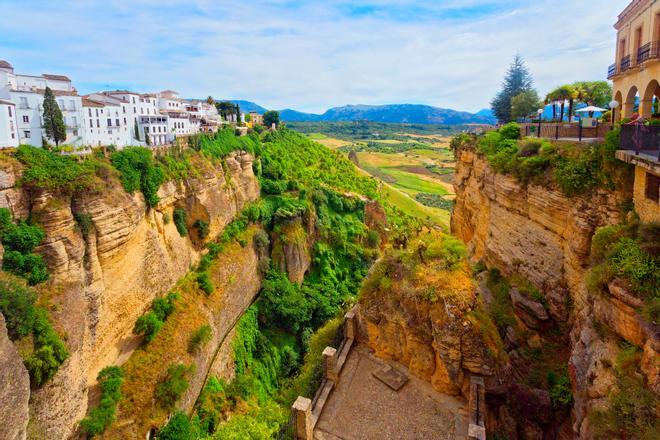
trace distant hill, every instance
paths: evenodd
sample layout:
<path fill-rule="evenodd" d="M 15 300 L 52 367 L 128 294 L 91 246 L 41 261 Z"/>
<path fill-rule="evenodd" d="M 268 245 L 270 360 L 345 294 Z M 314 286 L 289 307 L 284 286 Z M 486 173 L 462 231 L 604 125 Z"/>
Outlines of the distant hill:
<path fill-rule="evenodd" d="M 242 112 L 250 112 L 255 111 L 260 114 L 264 113 L 269 110 L 253 102 L 244 100 L 225 100 L 239 105 Z"/>
<path fill-rule="evenodd" d="M 376 122 L 393 123 L 430 124 L 490 124 L 496 121 L 490 114 L 481 115 L 424 105 L 408 104 L 392 104 L 379 106 L 365 105 L 350 105 L 332 108 L 321 115 L 298 112 L 294 110 L 287 109 L 280 112 L 281 120 L 292 122 L 321 121 L 327 121 L 331 122 L 365 120 Z"/>
<path fill-rule="evenodd" d="M 321 114 L 317 114 L 301 112 L 291 109 L 280 110 L 280 119 L 287 122 L 333 122 L 366 120 L 372 122 L 418 124 L 443 124 L 448 125 L 471 124 L 494 124 L 496 120 L 489 109 L 485 109 L 475 114 L 425 105 L 413 104 L 392 104 L 388 105 L 350 105 L 332 108 Z M 253 102 L 244 100 L 230 100 L 230 102 L 239 104 L 242 111 L 248 112 L 253 111 L 263 114 L 267 109 Z"/>

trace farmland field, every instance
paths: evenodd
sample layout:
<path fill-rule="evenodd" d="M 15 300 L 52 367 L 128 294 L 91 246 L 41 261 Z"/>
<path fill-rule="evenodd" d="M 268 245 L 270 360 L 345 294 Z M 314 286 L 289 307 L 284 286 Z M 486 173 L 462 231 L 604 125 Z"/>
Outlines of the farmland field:
<path fill-rule="evenodd" d="M 382 134 L 374 133 L 372 137 L 362 134 L 357 138 L 351 138 L 342 133 L 341 139 L 333 137 L 335 128 L 330 127 L 324 133 L 316 132 L 306 133 L 309 138 L 330 148 L 338 150 L 346 154 L 354 152 L 353 159 L 357 158 L 357 163 L 360 168 L 383 182 L 383 196 L 393 205 L 407 213 L 423 220 L 444 226 L 448 225 L 454 192 L 452 185 L 454 170 L 454 157 L 449 145 L 450 138 L 440 134 L 400 133 L 389 133 L 387 138 Z M 322 124 L 314 127 L 323 130 Z"/>

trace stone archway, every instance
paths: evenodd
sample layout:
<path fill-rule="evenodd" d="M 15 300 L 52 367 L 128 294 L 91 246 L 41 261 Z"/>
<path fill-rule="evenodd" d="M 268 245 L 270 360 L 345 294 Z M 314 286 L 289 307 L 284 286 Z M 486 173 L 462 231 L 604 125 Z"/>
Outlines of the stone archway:
<path fill-rule="evenodd" d="M 640 98 L 640 115 L 646 118 L 651 118 L 653 111 L 653 104 L 654 96 L 657 100 L 660 95 L 660 84 L 655 78 L 646 86 L 644 93 Z"/>
<path fill-rule="evenodd" d="M 618 107 L 611 110 L 614 114 L 614 120 L 621 120 L 622 118 L 623 110 L 622 112 L 623 101 L 623 97 L 621 91 L 616 91 L 614 95 L 614 100 L 619 103 Z"/>
<path fill-rule="evenodd" d="M 632 86 L 628 92 L 622 107 L 622 118 L 632 118 L 634 111 L 635 104 L 636 98 L 638 94 L 638 89 L 636 86 Z"/>

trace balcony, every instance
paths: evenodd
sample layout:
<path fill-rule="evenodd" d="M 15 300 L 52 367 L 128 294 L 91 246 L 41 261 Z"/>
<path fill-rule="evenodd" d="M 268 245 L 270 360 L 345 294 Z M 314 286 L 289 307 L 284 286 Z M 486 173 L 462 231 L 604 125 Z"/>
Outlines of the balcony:
<path fill-rule="evenodd" d="M 623 57 L 622 56 L 619 67 L 620 72 L 624 72 L 630 68 L 631 64 L 631 59 L 630 55 L 627 55 Z"/>
<path fill-rule="evenodd" d="M 649 59 L 650 58 L 652 45 L 651 43 L 647 43 L 639 48 L 637 52 L 636 63 L 636 64 L 640 64 Z"/>
<path fill-rule="evenodd" d="M 617 64 L 616 63 L 611 65 L 608 68 L 607 79 L 611 79 L 618 74 Z"/>
<path fill-rule="evenodd" d="M 653 161 L 660 162 L 660 126 L 630 125 L 623 125 L 621 128 L 620 142 L 619 149 L 630 153 L 634 153 L 634 156 Z"/>

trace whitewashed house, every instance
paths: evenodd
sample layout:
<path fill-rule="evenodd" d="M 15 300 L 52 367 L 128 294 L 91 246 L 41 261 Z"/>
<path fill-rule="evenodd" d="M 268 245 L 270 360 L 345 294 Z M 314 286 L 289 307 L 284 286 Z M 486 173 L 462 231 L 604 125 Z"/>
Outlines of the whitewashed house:
<path fill-rule="evenodd" d="M 16 113 L 15 104 L 9 100 L 0 98 L 0 148 L 15 147 L 19 145 L 19 140 L 16 122 Z"/>

